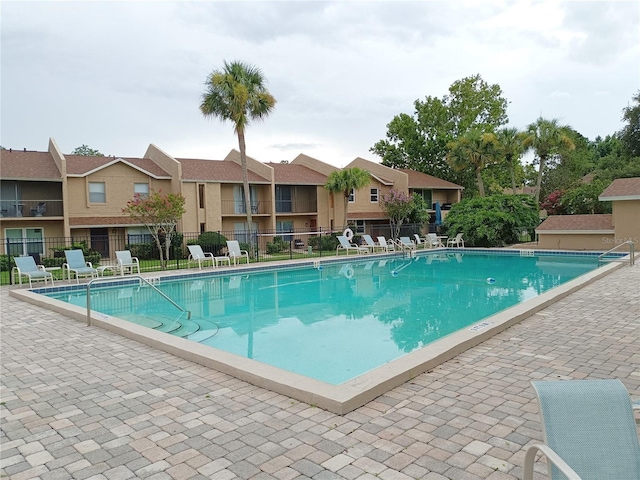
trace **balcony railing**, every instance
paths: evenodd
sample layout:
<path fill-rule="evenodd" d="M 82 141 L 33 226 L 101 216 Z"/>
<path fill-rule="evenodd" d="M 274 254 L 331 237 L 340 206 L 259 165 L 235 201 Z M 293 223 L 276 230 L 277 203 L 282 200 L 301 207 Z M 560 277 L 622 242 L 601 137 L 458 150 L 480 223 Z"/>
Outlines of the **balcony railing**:
<path fill-rule="evenodd" d="M 223 216 L 224 215 L 237 214 L 239 215 L 246 214 L 245 203 L 244 201 L 223 200 L 221 206 Z M 252 214 L 271 214 L 271 201 L 257 201 L 253 200 L 251 204 Z"/>
<path fill-rule="evenodd" d="M 0 201 L 0 213 L 2 217 L 10 218 L 31 217 L 50 217 L 63 216 L 63 204 L 62 200 L 33 200 L 20 199 L 16 200 L 4 200 Z"/>
<path fill-rule="evenodd" d="M 288 200 L 276 200 L 276 213 L 280 214 L 293 213 L 317 213 L 317 201 Z"/>

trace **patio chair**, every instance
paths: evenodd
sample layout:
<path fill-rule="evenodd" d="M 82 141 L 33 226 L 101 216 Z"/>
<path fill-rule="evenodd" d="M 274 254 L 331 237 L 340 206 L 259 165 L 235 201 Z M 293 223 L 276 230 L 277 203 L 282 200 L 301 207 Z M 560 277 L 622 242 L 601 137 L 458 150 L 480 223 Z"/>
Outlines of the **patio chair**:
<path fill-rule="evenodd" d="M 378 242 L 381 247 L 385 251 L 387 252 L 391 251 L 395 251 L 395 245 L 391 242 L 387 242 L 386 238 L 383 236 L 378 236 Z"/>
<path fill-rule="evenodd" d="M 370 235 L 366 234 L 362 234 L 362 239 L 366 242 L 363 246 L 372 252 L 374 252 L 378 249 L 383 250 L 385 249 L 380 244 L 376 244 Z"/>
<path fill-rule="evenodd" d="M 201 271 L 203 263 L 210 262 L 212 267 L 216 266 L 215 258 L 213 254 L 209 252 L 203 252 L 201 245 L 187 245 L 190 253 L 188 257 L 188 264 L 194 263 L 198 263 L 198 267 Z"/>
<path fill-rule="evenodd" d="M 398 241 L 398 245 L 404 250 L 416 250 L 417 248 L 416 244 L 409 238 L 411 237 L 404 236 L 400 237 Z"/>
<path fill-rule="evenodd" d="M 422 240 L 419 234 L 414 234 L 414 242 L 417 248 L 423 248 L 421 249 L 430 248 L 430 243 L 424 242 Z"/>
<path fill-rule="evenodd" d="M 365 247 L 361 247 L 354 244 L 350 243 L 346 236 L 342 235 L 336 237 L 340 243 L 336 248 L 336 255 L 338 255 L 340 249 L 345 250 L 348 256 L 350 251 L 354 251 L 358 254 L 368 253 L 369 249 Z"/>
<path fill-rule="evenodd" d="M 464 247 L 463 233 L 459 233 L 453 238 L 451 238 L 447 240 L 447 247 Z"/>
<path fill-rule="evenodd" d="M 135 273 L 140 274 L 139 258 L 131 256 L 131 252 L 128 250 L 123 251 L 116 251 L 117 267 L 120 271 L 120 275 L 124 276 L 127 272 L 131 274 Z"/>
<path fill-rule="evenodd" d="M 14 261 L 16 265 L 14 268 L 14 284 L 15 282 L 15 274 L 17 273 L 19 285 L 22 285 L 22 277 L 28 277 L 30 289 L 32 287 L 32 280 L 44 280 L 45 286 L 50 279 L 53 287 L 54 282 L 52 273 L 47 271 L 44 266 L 36 264 L 35 259 L 31 256 L 26 256 L 24 257 L 14 257 Z"/>
<path fill-rule="evenodd" d="M 65 250 L 66 263 L 63 264 L 63 276 L 66 269 L 68 281 L 71 281 L 71 273 L 75 273 L 76 282 L 79 283 L 79 278 L 82 277 L 92 277 L 90 278 L 98 277 L 98 270 L 92 266 L 91 262 L 85 261 L 83 250 L 78 249 L 74 250 Z"/>
<path fill-rule="evenodd" d="M 620 380 L 606 380 L 532 381 L 538 398 L 543 434 L 545 445 L 531 445 L 525 453 L 523 480 L 532 480 L 534 463 L 537 451 L 542 452 L 547 458 L 548 476 L 552 479 L 586 480 L 607 479 L 640 479 L 640 445 L 629 394 Z"/>
<path fill-rule="evenodd" d="M 30 209 L 31 212 L 34 216 L 39 217 L 43 216 L 43 215 L 46 211 L 46 202 L 39 202 L 34 208 Z"/>
<path fill-rule="evenodd" d="M 239 262 L 242 257 L 246 258 L 246 263 L 249 264 L 249 255 L 247 250 L 241 250 L 238 240 L 231 240 L 226 242 L 228 250 L 228 257 L 233 260 L 234 266 Z"/>
<path fill-rule="evenodd" d="M 436 233 L 429 233 L 426 238 L 428 238 L 433 248 L 440 248 L 444 247 L 444 245 L 441 240 L 437 235 Z"/>

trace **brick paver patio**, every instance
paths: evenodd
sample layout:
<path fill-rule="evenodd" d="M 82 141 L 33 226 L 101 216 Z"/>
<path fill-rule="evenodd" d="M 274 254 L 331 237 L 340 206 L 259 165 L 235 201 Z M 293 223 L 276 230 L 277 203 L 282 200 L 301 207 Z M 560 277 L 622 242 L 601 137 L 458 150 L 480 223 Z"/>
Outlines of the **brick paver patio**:
<path fill-rule="evenodd" d="M 542 439 L 531 379 L 621 378 L 633 398 L 640 401 L 640 264 L 620 269 L 467 352 L 346 415 L 339 416 L 274 393 L 47 310 L 8 297 L 8 288 L 0 289 L 2 320 L 2 356 L 1 424 L 2 479 L 139 479 L 332 479 L 389 480 L 422 479 L 521 479 L 525 446 Z"/>

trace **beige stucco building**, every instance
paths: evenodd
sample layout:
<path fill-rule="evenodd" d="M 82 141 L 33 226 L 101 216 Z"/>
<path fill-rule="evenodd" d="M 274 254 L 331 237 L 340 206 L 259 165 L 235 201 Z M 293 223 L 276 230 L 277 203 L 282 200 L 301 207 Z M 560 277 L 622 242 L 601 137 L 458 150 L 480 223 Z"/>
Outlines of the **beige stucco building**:
<path fill-rule="evenodd" d="M 243 232 L 247 229 L 239 151 L 232 150 L 223 160 L 177 158 L 150 144 L 142 158 L 82 156 L 63 154 L 51 138 L 46 152 L 4 150 L 0 152 L 0 178 L 1 235 L 4 239 L 0 253 L 46 255 L 43 238 L 59 238 L 64 243 L 83 240 L 105 257 L 113 257 L 113 252 L 149 234 L 147 229 L 122 212 L 135 193 L 143 195 L 153 191 L 180 193 L 185 197 L 185 213 L 177 226 L 180 232 L 194 236 L 204 231 Z M 287 163 L 262 163 L 248 156 L 248 163 L 253 229 L 265 232 L 311 232 L 341 229 L 346 223 L 340 198 L 336 200 L 324 187 L 328 176 L 339 168 L 302 154 Z M 395 170 L 358 157 L 348 167 L 358 166 L 372 173 L 370 185 L 354 193 L 349 209 L 348 223 L 361 229 L 389 223 L 376 200 L 392 188 L 411 194 L 415 192 L 423 195 L 429 205 L 438 200 L 444 205 L 459 201 L 462 187 L 430 176 L 408 170 Z M 116 246 L 115 238 L 122 239 Z"/>
<path fill-rule="evenodd" d="M 593 250 L 606 251 L 627 241 L 633 241 L 636 251 L 640 245 L 640 178 L 621 178 L 613 181 L 599 196 L 599 201 L 612 201 L 612 214 L 572 215 L 560 215 L 548 217 L 536 230 L 538 237 L 538 244 L 539 248 L 582 250 Z"/>

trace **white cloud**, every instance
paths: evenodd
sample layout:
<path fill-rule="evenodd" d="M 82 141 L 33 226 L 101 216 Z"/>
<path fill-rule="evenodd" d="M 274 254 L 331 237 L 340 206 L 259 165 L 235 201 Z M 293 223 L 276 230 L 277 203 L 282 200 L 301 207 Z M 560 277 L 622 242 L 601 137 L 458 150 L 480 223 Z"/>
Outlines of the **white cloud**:
<path fill-rule="evenodd" d="M 376 160 L 368 149 L 385 136 L 387 123 L 398 113 L 413 113 L 414 100 L 443 95 L 454 81 L 479 72 L 488 83 L 499 83 L 509 102 L 510 123 L 521 128 L 541 115 L 560 119 L 590 138 L 620 130 L 620 113 L 640 85 L 640 54 L 637 45 L 640 6 L 637 2 L 604 1 L 576 2 L 495 0 L 449 2 L 437 1 L 308 2 L 286 1 L 238 2 L 23 2 L 2 2 L 2 89 L 0 142 L 3 146 L 44 150 L 52 136 L 66 153 L 84 143 L 105 153 L 123 156 L 141 156 L 150 142 L 178 157 L 222 158 L 238 144 L 231 125 L 203 118 L 198 108 L 206 76 L 226 60 L 238 59 L 261 67 L 278 102 L 272 115 L 265 122 L 250 126 L 247 132 L 248 153 L 262 161 L 280 161 L 304 153 L 342 167 L 358 155 Z"/>

